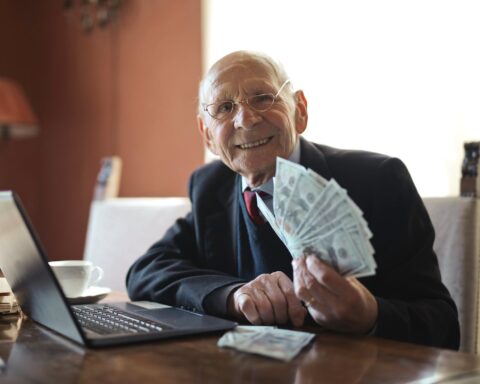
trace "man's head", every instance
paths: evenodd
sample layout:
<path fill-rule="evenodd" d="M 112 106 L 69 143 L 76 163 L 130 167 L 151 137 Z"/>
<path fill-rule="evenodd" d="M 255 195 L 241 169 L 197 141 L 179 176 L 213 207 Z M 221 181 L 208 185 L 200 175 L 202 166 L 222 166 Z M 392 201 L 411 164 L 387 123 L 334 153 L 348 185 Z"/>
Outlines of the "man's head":
<path fill-rule="evenodd" d="M 214 64 L 200 84 L 198 126 L 208 148 L 219 157 L 230 168 L 248 179 L 250 186 L 261 185 L 275 174 L 276 156 L 287 158 L 291 153 L 299 136 L 306 128 L 308 117 L 306 100 L 302 91 L 293 92 L 283 69 L 269 57 L 259 54 L 243 51 L 238 51 L 225 56 Z"/>

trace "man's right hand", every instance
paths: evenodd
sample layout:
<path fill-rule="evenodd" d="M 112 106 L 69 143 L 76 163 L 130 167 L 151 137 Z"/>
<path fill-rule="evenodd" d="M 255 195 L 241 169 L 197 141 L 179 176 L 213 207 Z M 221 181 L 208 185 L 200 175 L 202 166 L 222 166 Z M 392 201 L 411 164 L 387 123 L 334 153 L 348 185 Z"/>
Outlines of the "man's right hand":
<path fill-rule="evenodd" d="M 239 288 L 231 294 L 229 296 L 227 305 L 229 314 L 237 319 L 246 320 L 255 325 L 276 324 L 285 324 L 290 322 L 296 327 L 302 326 L 307 312 L 299 299 L 295 295 L 292 281 L 282 272 L 278 271 L 270 274 L 263 274 Z"/>

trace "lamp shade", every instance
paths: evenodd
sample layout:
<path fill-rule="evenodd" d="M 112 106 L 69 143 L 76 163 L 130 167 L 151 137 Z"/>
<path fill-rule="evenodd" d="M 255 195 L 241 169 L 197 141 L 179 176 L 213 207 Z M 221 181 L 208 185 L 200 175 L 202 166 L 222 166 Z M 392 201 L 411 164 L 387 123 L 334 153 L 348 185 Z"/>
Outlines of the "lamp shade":
<path fill-rule="evenodd" d="M 36 117 L 20 85 L 10 79 L 0 77 L 0 139 L 16 139 L 32 137 L 37 135 L 39 131 Z"/>

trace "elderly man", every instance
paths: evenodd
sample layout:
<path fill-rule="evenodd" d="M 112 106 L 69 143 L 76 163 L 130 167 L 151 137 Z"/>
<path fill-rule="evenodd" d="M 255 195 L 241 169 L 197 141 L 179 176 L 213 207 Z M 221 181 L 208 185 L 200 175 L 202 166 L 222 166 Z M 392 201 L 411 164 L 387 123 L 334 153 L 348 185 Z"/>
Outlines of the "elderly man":
<path fill-rule="evenodd" d="M 459 348 L 459 328 L 456 307 L 441 280 L 436 257 L 432 249 L 434 233 L 429 217 L 402 161 L 382 155 L 361 151 L 345 151 L 309 142 L 299 136 L 306 130 L 308 118 L 306 99 L 302 91 L 293 91 L 285 72 L 276 62 L 264 55 L 241 51 L 229 54 L 214 64 L 200 85 L 198 126 L 206 146 L 221 159 L 202 167 L 193 173 L 189 188 L 193 211 L 173 225 L 161 240 L 155 244 L 131 267 L 127 276 L 128 291 L 132 299 L 151 300 L 256 324 L 274 324 L 302 326 L 306 319 L 330 330 L 361 335 L 365 334 L 443 347 Z M 277 156 L 300 164 L 315 171 L 327 179 L 334 178 L 362 210 L 374 236 L 372 240 L 377 266 L 377 275 L 365 278 L 344 277 L 311 254 L 292 262 L 290 253 L 268 224 L 254 219 L 243 197 L 250 190 L 264 192 L 267 204 L 272 195 Z"/>

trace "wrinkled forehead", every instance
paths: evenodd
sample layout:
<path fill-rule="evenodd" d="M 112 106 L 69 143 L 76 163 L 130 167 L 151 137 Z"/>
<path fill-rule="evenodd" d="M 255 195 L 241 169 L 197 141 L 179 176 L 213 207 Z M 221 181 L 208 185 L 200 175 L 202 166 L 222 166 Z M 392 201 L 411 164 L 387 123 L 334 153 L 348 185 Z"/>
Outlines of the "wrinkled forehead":
<path fill-rule="evenodd" d="M 235 97 L 242 93 L 253 93 L 259 91 L 275 92 L 281 85 L 282 80 L 277 72 L 269 63 L 250 58 L 241 60 L 228 60 L 220 62 L 213 66 L 205 78 L 202 83 L 201 96 L 201 100 L 205 102 L 224 98 Z"/>

